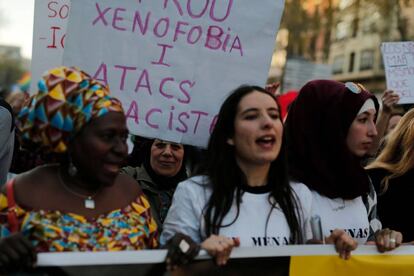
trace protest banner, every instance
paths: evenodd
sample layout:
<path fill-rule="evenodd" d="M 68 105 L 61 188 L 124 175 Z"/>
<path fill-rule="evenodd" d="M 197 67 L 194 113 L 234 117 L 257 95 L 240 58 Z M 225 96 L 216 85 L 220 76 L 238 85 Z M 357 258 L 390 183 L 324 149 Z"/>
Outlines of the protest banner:
<path fill-rule="evenodd" d="M 399 104 L 403 104 L 414 103 L 414 42 L 390 42 L 382 43 L 381 48 L 386 77 L 387 89 L 393 90 L 399 94 L 400 98 Z"/>
<path fill-rule="evenodd" d="M 360 246 L 353 252 L 349 260 L 344 260 L 339 257 L 333 245 L 291 245 L 287 246 L 244 248 L 234 248 L 231 254 L 231 258 L 225 266 L 219 267 L 214 262 L 204 251 L 194 261 L 176 270 L 170 275 L 289 275 L 293 276 L 300 275 L 334 275 L 338 276 L 347 275 L 363 275 L 368 276 L 397 275 L 402 276 L 411 275 L 414 268 L 414 249 L 411 245 L 401 247 L 383 254 L 378 252 L 375 246 Z M 42 253 L 38 255 L 37 271 L 52 275 L 57 273 L 65 275 L 112 275 L 116 274 L 129 275 L 162 275 L 165 271 L 164 262 L 167 250 L 143 250 L 139 251 L 103 252 L 84 252 Z"/>
<path fill-rule="evenodd" d="M 206 146 L 211 131 L 214 126 L 220 105 L 229 92 L 242 84 L 265 84 L 273 50 L 275 39 L 284 5 L 284 0 L 265 0 L 258 2 L 247 0 L 161 0 L 126 0 L 122 1 L 108 0 L 92 1 L 72 0 L 63 63 L 68 66 L 78 66 L 102 82 L 109 84 L 112 93 L 122 101 L 126 113 L 128 127 L 132 133 L 139 135 L 199 146 Z"/>
<path fill-rule="evenodd" d="M 36 0 L 35 5 L 32 56 L 31 68 L 32 76 L 32 80 L 30 88 L 30 93 L 33 94 L 37 89 L 37 83 L 38 81 L 46 70 L 62 65 L 63 54 L 66 34 L 66 26 L 70 10 L 70 0 Z"/>

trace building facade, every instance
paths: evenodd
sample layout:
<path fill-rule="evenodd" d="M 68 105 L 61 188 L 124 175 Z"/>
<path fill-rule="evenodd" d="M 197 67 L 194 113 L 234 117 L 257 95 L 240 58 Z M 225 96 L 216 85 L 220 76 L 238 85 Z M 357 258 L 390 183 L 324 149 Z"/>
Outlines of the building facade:
<path fill-rule="evenodd" d="M 332 64 L 333 78 L 339 81 L 355 81 L 361 83 L 371 91 L 375 93 L 380 93 L 386 89 L 385 76 L 380 47 L 382 42 L 393 41 L 409 40 L 414 38 L 414 0 L 402 1 L 397 1 L 341 0 L 335 15 L 335 23 L 332 31 L 329 55 L 329 63 Z"/>

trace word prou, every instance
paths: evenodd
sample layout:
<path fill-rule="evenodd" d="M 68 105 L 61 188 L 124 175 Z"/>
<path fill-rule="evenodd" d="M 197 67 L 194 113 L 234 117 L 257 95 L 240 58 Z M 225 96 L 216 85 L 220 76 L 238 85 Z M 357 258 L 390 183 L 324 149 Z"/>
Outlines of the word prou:
<path fill-rule="evenodd" d="M 228 0 L 226 11 L 224 15 L 220 18 L 217 14 L 217 8 L 216 4 L 217 0 L 212 0 L 210 5 L 210 0 L 204 0 L 204 6 L 199 13 L 194 11 L 193 2 L 199 4 L 203 1 L 199 0 L 186 0 L 186 5 L 182 4 L 182 1 L 174 0 L 170 1 L 168 0 L 164 0 L 164 4 L 163 8 L 166 9 L 169 3 L 176 8 L 177 12 L 182 16 L 184 15 L 184 10 L 192 18 L 200 18 L 207 14 L 212 21 L 221 22 L 225 21 L 228 17 L 230 15 L 233 4 L 233 0 Z M 223 0 L 219 0 L 219 2 L 223 3 Z"/>
<path fill-rule="evenodd" d="M 182 133 L 191 133 L 196 134 L 206 129 L 199 127 L 202 126 L 209 126 L 210 135 L 217 121 L 217 116 L 214 116 L 212 120 L 210 114 L 201 110 L 191 110 L 177 113 L 175 110 L 175 106 L 170 106 L 170 110 L 165 110 L 155 107 L 145 110 L 139 107 L 137 102 L 133 100 L 130 103 L 126 113 L 127 121 L 132 121 L 138 125 L 142 123 L 153 129 L 157 129 L 174 131 Z"/>
<path fill-rule="evenodd" d="M 150 11 L 143 14 L 138 10 L 132 11 L 119 7 L 102 7 L 97 3 L 95 4 L 97 15 L 92 22 L 92 26 L 103 26 L 120 32 L 128 31 L 134 33 L 138 33 L 143 36 L 150 34 L 158 38 L 165 38 L 173 42 L 177 42 L 185 43 L 189 45 L 200 45 L 212 50 L 219 50 L 230 53 L 235 52 L 243 56 L 243 48 L 242 43 L 238 35 L 233 35 L 230 28 L 226 30 L 217 25 L 204 26 L 198 25 L 193 25 L 185 21 L 174 21 L 168 17 L 156 18 Z"/>

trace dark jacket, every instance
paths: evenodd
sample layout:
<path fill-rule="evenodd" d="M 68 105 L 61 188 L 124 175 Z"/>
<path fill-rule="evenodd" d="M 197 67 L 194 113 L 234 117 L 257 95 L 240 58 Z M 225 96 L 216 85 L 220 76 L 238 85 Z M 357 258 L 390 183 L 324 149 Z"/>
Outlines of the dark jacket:
<path fill-rule="evenodd" d="M 145 169 L 143 165 L 140 167 L 126 167 L 122 169 L 122 172 L 132 177 L 140 184 L 141 188 L 148 199 L 151 206 L 151 211 L 152 215 L 156 221 L 160 232 L 162 231 L 162 226 L 169 209 L 171 205 L 174 192 L 176 188 L 164 189 L 160 188 L 151 178 Z"/>
<path fill-rule="evenodd" d="M 414 192 L 414 169 L 412 169 L 403 175 L 389 180 L 389 185 L 387 190 L 383 193 L 381 186 L 381 182 L 386 176 L 391 174 L 387 170 L 378 168 L 368 170 L 368 173 L 378 194 L 378 215 L 382 222 L 383 228 L 387 228 L 394 229 L 401 232 L 403 235 L 404 242 L 414 241 L 414 226 L 409 215 L 412 209 L 412 199 Z"/>

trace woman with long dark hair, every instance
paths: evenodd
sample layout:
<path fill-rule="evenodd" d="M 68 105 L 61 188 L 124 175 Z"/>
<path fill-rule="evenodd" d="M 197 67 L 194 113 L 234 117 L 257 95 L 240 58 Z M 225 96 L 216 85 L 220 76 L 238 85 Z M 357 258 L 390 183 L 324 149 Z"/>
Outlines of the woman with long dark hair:
<path fill-rule="evenodd" d="M 161 243 L 165 242 L 179 231 L 189 236 L 217 259 L 217 264 L 225 264 L 233 247 L 239 245 L 244 247 L 261 246 L 273 246 L 304 243 L 311 235 L 308 225 L 311 205 L 311 193 L 304 184 L 290 185 L 286 166 L 285 147 L 283 141 L 283 126 L 280 116 L 280 108 L 274 96 L 262 88 L 255 86 L 242 86 L 235 90 L 224 102 L 219 113 L 217 123 L 212 133 L 208 144 L 206 165 L 204 175 L 194 177 L 178 185 L 170 210 L 164 223 L 164 230 L 161 237 Z"/>

